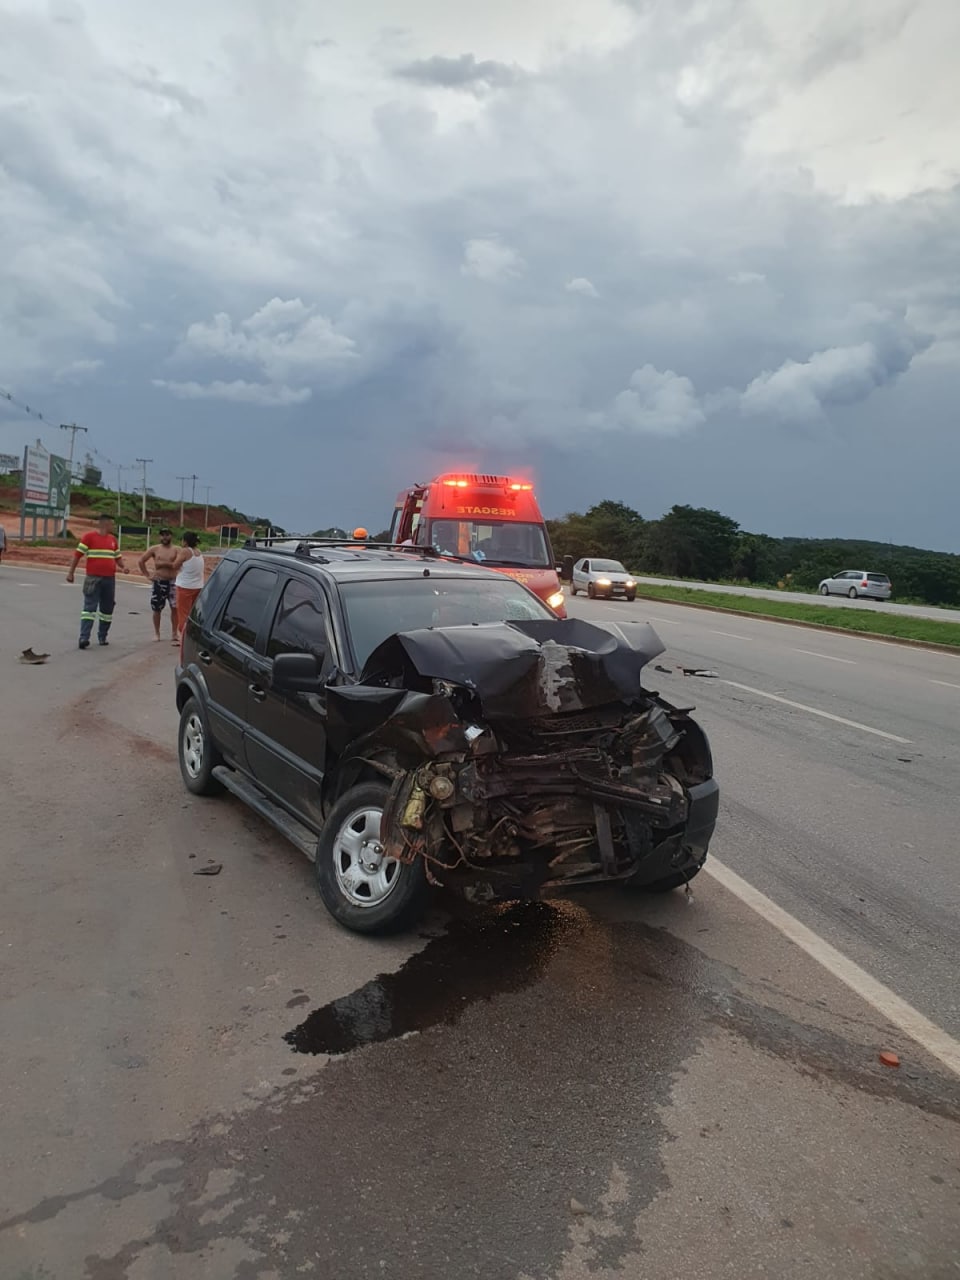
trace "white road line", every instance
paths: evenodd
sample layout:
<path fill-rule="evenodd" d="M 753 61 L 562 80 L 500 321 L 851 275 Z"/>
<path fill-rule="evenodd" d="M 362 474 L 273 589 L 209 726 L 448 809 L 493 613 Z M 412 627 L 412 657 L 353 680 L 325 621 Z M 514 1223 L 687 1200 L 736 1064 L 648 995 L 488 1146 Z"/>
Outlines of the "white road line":
<path fill-rule="evenodd" d="M 648 615 L 647 621 L 654 622 L 660 625 L 682 625 L 677 619 L 665 619 L 653 617 Z"/>
<path fill-rule="evenodd" d="M 730 869 L 711 856 L 703 867 L 705 871 L 835 977 L 954 1073 L 960 1076 L 960 1043 L 822 938 Z"/>
<path fill-rule="evenodd" d="M 787 699 L 779 695 L 729 680 L 720 681 L 727 685 L 755 695 L 769 699 L 795 709 L 892 741 L 905 745 L 912 745 L 911 740 L 816 708 Z"/>
<path fill-rule="evenodd" d="M 953 688 L 956 689 L 960 689 L 960 684 L 956 684 L 951 682 L 932 679 L 930 682 L 940 686 Z"/>
<path fill-rule="evenodd" d="M 814 651 L 810 651 L 799 648 L 794 648 L 793 651 L 799 653 L 849 665 L 857 665 L 855 661 L 821 653 Z"/>
<path fill-rule="evenodd" d="M 717 635 L 723 637 L 736 639 L 742 641 L 752 641 L 756 639 L 756 637 L 747 637 L 719 630 L 709 629 L 711 634 Z"/>

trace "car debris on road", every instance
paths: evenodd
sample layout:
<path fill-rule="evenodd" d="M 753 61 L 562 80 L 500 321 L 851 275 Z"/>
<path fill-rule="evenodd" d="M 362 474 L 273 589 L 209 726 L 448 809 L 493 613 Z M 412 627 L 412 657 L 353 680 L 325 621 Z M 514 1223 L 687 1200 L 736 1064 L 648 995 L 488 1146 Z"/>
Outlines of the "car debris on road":
<path fill-rule="evenodd" d="M 46 663 L 50 656 L 50 653 L 35 653 L 31 647 L 23 650 L 19 657 L 19 661 L 24 664 L 31 665 L 38 665 Z"/>

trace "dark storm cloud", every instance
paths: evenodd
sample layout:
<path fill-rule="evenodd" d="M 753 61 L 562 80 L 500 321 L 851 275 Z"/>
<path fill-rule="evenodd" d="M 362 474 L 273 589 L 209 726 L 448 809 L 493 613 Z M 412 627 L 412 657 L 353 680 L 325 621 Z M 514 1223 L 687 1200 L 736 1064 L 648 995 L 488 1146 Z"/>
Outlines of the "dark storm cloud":
<path fill-rule="evenodd" d="M 526 73 L 520 68 L 490 59 L 477 60 L 471 52 L 455 57 L 446 57 L 437 55 L 424 59 L 416 60 L 395 69 L 394 74 L 398 77 L 426 86 L 472 91 L 478 88 L 502 88 L 512 86 L 526 77 Z"/>
<path fill-rule="evenodd" d="M 197 63 L 178 70 L 178 52 L 139 70 L 78 19 L 67 29 L 25 11 L 9 19 L 0 65 L 21 106 L 0 122 L 10 181 L 0 185 L 0 249 L 11 285 L 0 294 L 0 328 L 8 338 L 0 371 L 39 401 L 54 383 L 95 421 L 107 453 L 142 451 L 134 432 L 160 432 L 174 460 L 184 447 L 234 500 L 304 526 L 375 521 L 393 489 L 443 463 L 532 467 L 551 511 L 618 496 L 653 514 L 677 500 L 724 507 L 755 528 L 775 516 L 797 533 L 831 515 L 817 471 L 881 438 L 889 465 L 872 483 L 874 501 L 929 526 L 945 522 L 921 493 L 923 457 L 937 457 L 937 475 L 958 464 L 950 347 L 960 339 L 958 192 L 918 189 L 858 203 L 838 199 L 795 165 L 781 165 L 750 148 L 751 111 L 792 78 L 815 77 L 808 42 L 766 74 L 771 47 L 745 3 L 673 7 L 648 4 L 632 37 L 522 72 L 511 60 L 413 56 L 396 72 L 384 71 L 382 49 L 361 64 L 342 32 L 316 71 L 307 4 L 276 26 L 242 16 L 228 45 L 221 36 L 227 12 L 196 36 Z M 849 20 L 820 31 L 824 71 L 865 55 L 871 41 Z M 744 480 L 756 465 L 802 478 L 768 502 L 764 486 Z M 889 168 L 898 173 L 911 157 L 895 154 Z M 422 39 L 409 53 L 445 46 Z"/>

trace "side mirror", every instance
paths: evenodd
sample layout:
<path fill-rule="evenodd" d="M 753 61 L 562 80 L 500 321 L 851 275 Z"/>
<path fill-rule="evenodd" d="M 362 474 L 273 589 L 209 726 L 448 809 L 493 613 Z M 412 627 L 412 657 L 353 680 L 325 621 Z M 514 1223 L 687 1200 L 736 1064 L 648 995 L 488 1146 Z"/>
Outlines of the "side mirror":
<path fill-rule="evenodd" d="M 274 659 L 271 686 L 275 691 L 286 694 L 309 693 L 318 693 L 320 688 L 319 666 L 316 656 L 310 653 L 288 653 L 279 655 Z"/>

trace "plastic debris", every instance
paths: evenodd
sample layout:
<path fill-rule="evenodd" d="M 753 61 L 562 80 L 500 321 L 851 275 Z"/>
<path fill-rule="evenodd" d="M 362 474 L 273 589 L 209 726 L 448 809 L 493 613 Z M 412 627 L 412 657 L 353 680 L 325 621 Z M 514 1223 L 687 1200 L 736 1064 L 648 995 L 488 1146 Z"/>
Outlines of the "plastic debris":
<path fill-rule="evenodd" d="M 193 875 L 204 875 L 211 876 L 219 874 L 222 869 L 222 863 L 209 863 L 203 867 L 193 870 Z"/>
<path fill-rule="evenodd" d="M 22 663 L 30 665 L 37 665 L 45 663 L 49 657 L 49 653 L 35 653 L 30 647 L 22 651 L 19 660 Z"/>
<path fill-rule="evenodd" d="M 587 1215 L 589 1212 L 585 1205 L 575 1198 L 571 1198 L 569 1203 L 570 1213 L 577 1215 Z"/>
<path fill-rule="evenodd" d="M 707 669 L 681 667 L 684 676 L 688 676 L 706 678 L 718 678 L 718 672 Z"/>
<path fill-rule="evenodd" d="M 881 1064 L 891 1068 L 899 1068 L 900 1064 L 899 1056 L 894 1051 L 881 1051 L 879 1054 L 879 1060 Z"/>
<path fill-rule="evenodd" d="M 667 674 L 673 674 L 672 670 L 665 666 L 657 664 L 654 668 L 656 671 Z"/>

